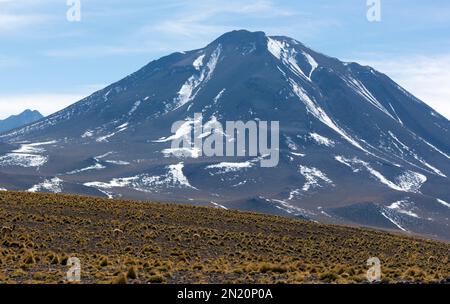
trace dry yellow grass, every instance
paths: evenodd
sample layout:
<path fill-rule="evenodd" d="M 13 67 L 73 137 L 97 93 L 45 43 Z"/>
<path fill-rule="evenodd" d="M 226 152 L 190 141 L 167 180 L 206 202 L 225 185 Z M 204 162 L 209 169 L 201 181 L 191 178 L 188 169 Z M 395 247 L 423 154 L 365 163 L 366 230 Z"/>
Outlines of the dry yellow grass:
<path fill-rule="evenodd" d="M 97 198 L 62 195 L 0 192 L 0 224 L 5 228 L 0 236 L 0 282 L 13 283 L 66 283 L 67 261 L 71 256 L 81 259 L 81 283 L 323 283 L 364 283 L 367 270 L 366 262 L 369 257 L 377 257 L 382 261 L 383 282 L 441 282 L 450 278 L 449 254 L 450 244 L 410 238 L 378 231 L 327 225 L 257 214 L 187 206 L 126 201 L 115 201 Z"/>

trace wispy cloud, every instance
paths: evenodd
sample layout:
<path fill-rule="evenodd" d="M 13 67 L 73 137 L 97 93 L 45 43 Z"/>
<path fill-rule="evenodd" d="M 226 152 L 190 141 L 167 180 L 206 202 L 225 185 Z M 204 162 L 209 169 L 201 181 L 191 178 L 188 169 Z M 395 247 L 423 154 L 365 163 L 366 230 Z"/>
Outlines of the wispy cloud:
<path fill-rule="evenodd" d="M 84 58 L 88 57 L 90 58 L 110 56 L 132 55 L 135 54 L 146 54 L 156 52 L 161 52 L 170 50 L 164 45 L 156 44 L 150 44 L 152 45 L 145 44 L 138 46 L 131 46 L 124 43 L 123 45 L 106 45 L 86 46 L 76 47 L 61 49 L 53 49 L 42 52 L 44 53 L 42 54 L 48 57 L 61 58 Z"/>
<path fill-rule="evenodd" d="M 0 13 L 0 33 L 15 31 L 31 25 L 40 23 L 44 22 L 47 18 L 46 16 L 40 15 L 13 14 Z"/>
<path fill-rule="evenodd" d="M 290 10 L 282 7 L 272 1 L 263 0 L 245 1 L 229 1 L 225 4 L 221 1 L 208 1 L 197 1 L 193 6 L 191 1 L 174 16 L 173 15 L 168 19 L 160 21 L 145 26 L 140 30 L 143 32 L 151 32 L 155 31 L 168 34 L 196 38 L 207 35 L 215 34 L 217 35 L 236 28 L 236 25 L 230 25 L 229 19 L 233 17 L 238 19 L 248 17 L 257 17 L 260 19 L 293 16 L 297 14 L 294 10 Z"/>
<path fill-rule="evenodd" d="M 0 0 L 0 34 L 10 33 L 14 33 L 18 30 L 38 24 L 46 22 L 52 19 L 53 17 L 47 14 L 40 13 L 39 10 L 44 7 L 45 4 L 57 4 L 56 0 Z"/>
<path fill-rule="evenodd" d="M 8 56 L 0 54 L 0 69 L 7 68 L 11 68 L 20 66 L 22 64 L 22 60 L 17 57 L 13 56 Z"/>

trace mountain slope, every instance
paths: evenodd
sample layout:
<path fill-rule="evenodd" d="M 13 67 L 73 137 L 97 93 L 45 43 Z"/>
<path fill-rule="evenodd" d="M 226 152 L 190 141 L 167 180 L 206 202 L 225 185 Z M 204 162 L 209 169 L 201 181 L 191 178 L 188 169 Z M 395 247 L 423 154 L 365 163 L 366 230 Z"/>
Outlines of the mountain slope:
<path fill-rule="evenodd" d="M 387 76 L 371 68 L 325 56 L 288 37 L 268 37 L 262 32 L 235 31 L 223 35 L 202 49 L 170 55 L 150 63 L 135 73 L 63 110 L 36 123 L 0 136 L 4 144 L 0 158 L 0 186 L 5 189 L 77 193 L 202 204 L 224 208 L 256 211 L 334 223 L 355 224 L 418 233 L 449 240 L 450 194 L 450 122 L 399 86 Z M 178 135 L 191 128 L 195 113 L 203 113 L 203 123 L 234 121 L 280 121 L 280 162 L 276 168 L 262 168 L 259 161 L 264 157 L 200 157 L 194 148 L 188 150 L 190 157 L 182 157 L 169 148 L 173 122 L 187 120 Z"/>
<path fill-rule="evenodd" d="M 0 120 L 0 133 L 6 132 L 16 128 L 23 127 L 23 126 L 37 121 L 43 118 L 44 116 L 40 113 L 37 111 L 28 110 L 28 109 L 17 115 L 13 115 L 3 120 Z"/>

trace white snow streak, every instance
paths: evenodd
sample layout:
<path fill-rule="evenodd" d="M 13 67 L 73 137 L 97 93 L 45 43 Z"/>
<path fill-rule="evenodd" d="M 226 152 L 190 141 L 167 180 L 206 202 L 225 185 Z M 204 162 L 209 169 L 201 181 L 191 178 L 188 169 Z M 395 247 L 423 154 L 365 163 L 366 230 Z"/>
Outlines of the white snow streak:
<path fill-rule="evenodd" d="M 371 175 L 383 184 L 394 190 L 403 192 L 407 192 L 418 193 L 423 184 L 427 181 L 427 177 L 419 173 L 411 171 L 407 171 L 402 174 L 396 178 L 397 184 L 389 180 L 385 177 L 378 171 L 371 167 L 369 163 L 361 160 L 355 157 L 351 159 L 340 156 L 335 156 L 335 159 L 339 162 L 351 168 L 353 172 L 357 173 L 364 169 Z"/>
<path fill-rule="evenodd" d="M 141 101 L 139 100 L 137 101 L 136 101 L 133 105 L 131 109 L 128 113 L 128 116 L 130 116 L 137 110 L 141 103 Z"/>
<path fill-rule="evenodd" d="M 61 193 L 62 191 L 62 182 L 63 182 L 60 178 L 56 177 L 52 179 L 47 179 L 43 182 L 34 186 L 28 190 L 26 191 L 31 192 L 36 192 L 47 191 L 55 193 Z"/>
<path fill-rule="evenodd" d="M 300 172 L 304 177 L 306 180 L 306 182 L 302 189 L 302 190 L 306 192 L 310 190 L 310 189 L 314 189 L 322 186 L 320 185 L 320 181 L 324 182 L 324 183 L 329 185 L 333 185 L 333 183 L 326 175 L 316 168 L 303 166 L 301 165 L 299 168 Z"/>
<path fill-rule="evenodd" d="M 305 74 L 298 65 L 296 60 L 297 52 L 294 48 L 290 48 L 290 46 L 287 42 L 281 41 L 276 40 L 272 38 L 268 38 L 268 44 L 267 46 L 269 51 L 272 55 L 278 59 L 289 69 L 296 75 L 305 79 L 311 81 Z"/>
<path fill-rule="evenodd" d="M 367 153 L 372 154 L 365 149 L 355 140 L 350 137 L 345 131 L 338 127 L 334 121 L 326 114 L 324 110 L 314 103 L 304 90 L 290 78 L 291 87 L 292 85 L 293 92 L 306 106 L 308 111 L 319 120 L 326 125 L 332 129 L 340 135 L 351 144 L 361 150 Z"/>
<path fill-rule="evenodd" d="M 402 214 L 408 215 L 408 216 L 416 218 L 420 218 L 417 214 L 410 210 L 412 208 L 411 206 L 412 204 L 405 200 L 403 200 L 392 203 L 388 208 Z"/>
<path fill-rule="evenodd" d="M 313 57 L 309 54 L 305 52 L 302 52 L 303 56 L 304 55 L 308 62 L 311 66 L 311 70 L 308 78 L 311 80 L 312 75 L 314 71 L 318 68 L 319 65 L 318 64 Z"/>
<path fill-rule="evenodd" d="M 42 155 L 46 150 L 41 146 L 51 145 L 57 143 L 57 141 L 47 141 L 49 142 L 29 143 L 23 143 L 20 148 L 12 151 L 3 156 L 0 157 L 0 166 L 16 166 L 28 168 L 29 167 L 39 167 L 45 164 L 48 160 L 47 156 Z"/>
<path fill-rule="evenodd" d="M 409 232 L 404 228 L 397 222 L 392 218 L 388 216 L 385 212 L 382 211 L 381 214 L 392 223 L 398 228 L 403 231 L 405 232 Z"/>
<path fill-rule="evenodd" d="M 346 78 L 342 78 L 347 84 L 350 88 L 352 88 L 355 92 L 372 105 L 380 110 L 393 119 L 396 120 L 389 112 L 372 94 L 364 85 L 362 82 L 351 77 L 344 77 Z"/>
<path fill-rule="evenodd" d="M 206 169 L 219 169 L 218 173 L 222 174 L 232 172 L 236 172 L 241 170 L 244 169 L 252 168 L 254 165 L 254 163 L 250 161 L 245 161 L 247 162 L 224 162 L 213 165 L 207 166 Z"/>
<path fill-rule="evenodd" d="M 211 204 L 215 206 L 217 208 L 227 210 L 229 209 L 227 208 L 226 207 L 215 202 L 212 202 L 211 200 Z"/>
<path fill-rule="evenodd" d="M 310 133 L 310 137 L 319 145 L 322 145 L 328 147 L 333 147 L 335 146 L 335 142 L 332 140 L 320 135 L 316 133 Z"/>
<path fill-rule="evenodd" d="M 121 188 L 129 188 L 143 192 L 158 192 L 159 189 L 164 188 L 186 188 L 197 189 L 190 185 L 190 184 L 183 172 L 184 164 L 182 163 L 166 166 L 167 173 L 159 176 L 150 176 L 146 174 L 123 178 L 115 178 L 108 182 L 91 182 L 83 184 L 89 187 L 104 189 Z"/>
<path fill-rule="evenodd" d="M 450 203 L 447 203 L 446 201 L 439 199 L 437 199 L 438 203 L 439 203 L 449 208 L 450 208 Z"/>
<path fill-rule="evenodd" d="M 176 104 L 175 110 L 181 107 L 194 99 L 197 94 L 201 89 L 200 84 L 208 82 L 213 74 L 221 53 L 222 48 L 220 44 L 211 55 L 209 60 L 205 67 L 201 68 L 203 65 L 203 58 L 201 64 L 199 59 L 201 56 L 193 63 L 195 63 L 194 67 L 197 69 L 201 69 L 199 75 L 193 75 L 183 84 L 178 93 L 178 96 L 174 100 Z"/>

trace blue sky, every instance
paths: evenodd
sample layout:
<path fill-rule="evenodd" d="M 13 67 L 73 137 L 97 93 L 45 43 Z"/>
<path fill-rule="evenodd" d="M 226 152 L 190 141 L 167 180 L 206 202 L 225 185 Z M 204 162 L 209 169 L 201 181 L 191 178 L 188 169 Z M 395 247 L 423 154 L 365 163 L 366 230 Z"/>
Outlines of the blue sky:
<path fill-rule="evenodd" d="M 0 0 L 0 119 L 28 108 L 37 109 L 48 115 L 135 71 L 150 61 L 172 52 L 200 48 L 225 32 L 236 29 L 261 30 L 271 35 L 286 35 L 301 41 L 317 51 L 345 60 L 369 64 L 388 75 L 450 119 L 450 0 L 381 0 L 381 22 L 367 22 L 367 0 L 286 0 L 282 1 L 258 0 L 198 0 L 194 1 L 176 0 L 155 1 L 151 0 L 81 0 L 81 22 L 69 22 L 66 17 L 68 7 L 65 0 Z"/>

